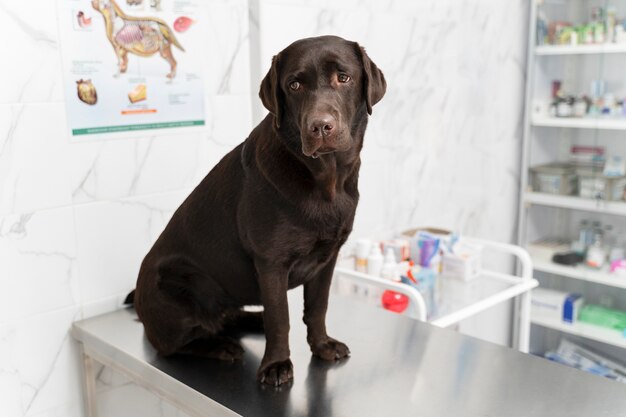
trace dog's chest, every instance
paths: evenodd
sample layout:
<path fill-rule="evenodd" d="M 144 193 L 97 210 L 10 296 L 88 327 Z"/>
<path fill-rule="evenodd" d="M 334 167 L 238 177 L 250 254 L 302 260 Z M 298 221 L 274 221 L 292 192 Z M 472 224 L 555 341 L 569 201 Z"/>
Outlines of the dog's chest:
<path fill-rule="evenodd" d="M 114 17 L 112 21 L 112 32 L 114 35 L 116 34 L 124 28 L 125 23 L 124 21 L 120 16 L 114 15 Z"/>
<path fill-rule="evenodd" d="M 316 278 L 328 264 L 332 261 L 347 238 L 350 232 L 348 225 L 342 225 L 334 231 L 320 234 L 318 238 L 312 242 L 307 250 L 303 250 L 295 259 L 289 274 L 289 288 L 293 288 L 303 284 L 312 279 Z"/>

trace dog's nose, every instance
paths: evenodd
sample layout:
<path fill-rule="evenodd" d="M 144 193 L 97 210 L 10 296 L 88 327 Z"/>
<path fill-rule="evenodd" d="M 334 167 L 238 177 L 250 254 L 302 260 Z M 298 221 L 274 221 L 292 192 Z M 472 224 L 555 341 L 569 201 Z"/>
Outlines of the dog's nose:
<path fill-rule="evenodd" d="M 333 131 L 336 121 L 334 117 L 330 113 L 322 116 L 315 118 L 309 123 L 309 131 L 313 136 L 318 137 L 325 137 L 330 135 Z"/>

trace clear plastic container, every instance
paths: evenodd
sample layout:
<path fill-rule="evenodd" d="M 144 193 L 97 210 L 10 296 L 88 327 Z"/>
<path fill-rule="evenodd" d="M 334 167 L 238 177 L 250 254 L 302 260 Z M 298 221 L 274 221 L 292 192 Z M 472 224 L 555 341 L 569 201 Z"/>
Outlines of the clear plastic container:
<path fill-rule="evenodd" d="M 583 198 L 600 199 L 612 201 L 624 201 L 626 190 L 626 176 L 618 177 L 612 177 L 604 176 L 601 171 L 591 168 L 579 168 L 576 172 L 578 176 L 578 195 Z"/>
<path fill-rule="evenodd" d="M 532 176 L 532 186 L 534 191 L 552 194 L 571 195 L 575 195 L 577 190 L 577 179 L 575 169 L 573 166 L 567 163 L 551 163 L 549 164 L 537 166 L 530 169 Z"/>

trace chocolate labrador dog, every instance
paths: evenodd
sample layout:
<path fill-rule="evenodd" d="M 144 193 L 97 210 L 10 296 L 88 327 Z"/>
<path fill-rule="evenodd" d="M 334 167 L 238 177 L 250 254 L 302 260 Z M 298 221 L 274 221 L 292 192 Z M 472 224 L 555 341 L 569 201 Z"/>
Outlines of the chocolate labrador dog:
<path fill-rule="evenodd" d="M 307 327 L 307 340 L 314 355 L 326 360 L 337 360 L 350 354 L 346 345 L 328 336 L 325 324 L 330 284 L 339 249 L 350 234 L 359 196 L 357 187 L 363 138 L 371 108 L 385 95 L 386 83 L 382 73 L 358 44 L 331 35 L 296 41 L 273 58 L 271 68 L 262 82 L 259 95 L 269 114 L 251 133 L 247 139 L 224 157 L 209 173 L 178 209 L 142 263 L 135 292 L 130 295 L 149 340 L 161 355 L 188 354 L 234 361 L 242 356 L 244 350 L 229 330 L 257 323 L 266 333 L 266 348 L 257 376 L 260 382 L 277 386 L 293 379 L 288 337 L 289 327 L 287 290 L 304 284 L 304 321 Z M 242 306 L 263 305 L 263 313 L 246 313 Z"/>

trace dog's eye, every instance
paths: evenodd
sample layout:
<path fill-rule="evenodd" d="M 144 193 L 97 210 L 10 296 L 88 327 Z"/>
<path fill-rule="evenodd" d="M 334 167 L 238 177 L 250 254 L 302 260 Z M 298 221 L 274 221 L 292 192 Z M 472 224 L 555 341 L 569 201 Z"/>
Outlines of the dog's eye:
<path fill-rule="evenodd" d="M 295 81 L 294 81 L 290 83 L 289 86 L 290 89 L 295 91 L 299 89 L 300 89 L 301 85 L 299 82 Z"/>
<path fill-rule="evenodd" d="M 346 82 L 350 81 L 350 76 L 349 76 L 346 74 L 339 74 L 338 77 L 338 81 L 342 83 L 348 83 Z"/>

